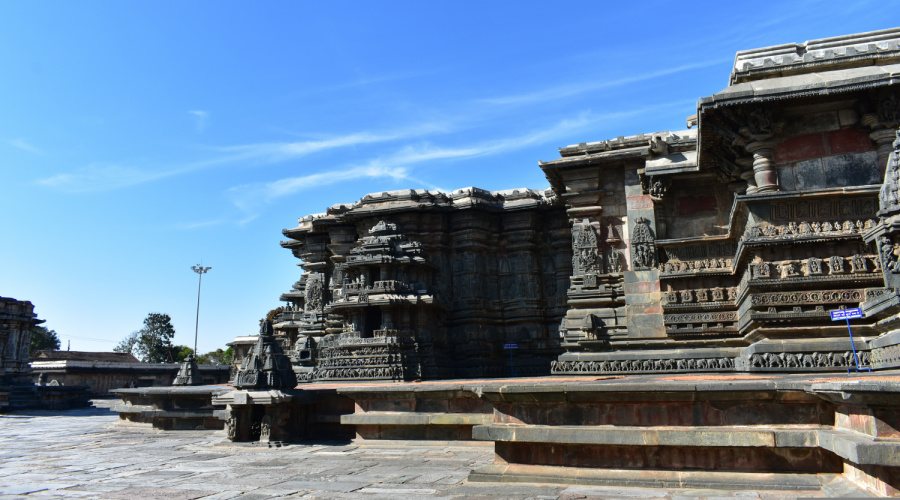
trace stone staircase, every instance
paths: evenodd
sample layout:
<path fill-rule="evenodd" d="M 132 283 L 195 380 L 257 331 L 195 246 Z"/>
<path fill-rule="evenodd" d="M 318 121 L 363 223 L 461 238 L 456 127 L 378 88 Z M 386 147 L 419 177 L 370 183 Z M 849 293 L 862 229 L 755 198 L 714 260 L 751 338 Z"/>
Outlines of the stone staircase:
<path fill-rule="evenodd" d="M 36 386 L 32 385 L 12 385 L 5 388 L 8 393 L 7 401 L 9 410 L 17 411 L 33 409 L 39 409 L 43 408 L 42 402 L 37 392 Z"/>
<path fill-rule="evenodd" d="M 711 488 L 816 490 L 897 496 L 897 472 L 900 465 L 900 439 L 892 406 L 900 404 L 900 400 L 881 387 L 868 391 L 872 398 L 858 392 L 849 396 L 846 387 L 761 379 L 703 384 L 668 382 L 646 384 L 589 383 L 483 387 L 481 396 L 494 406 L 493 422 L 473 427 L 473 439 L 494 442 L 496 463 L 470 473 L 469 481 L 528 482 L 671 488 Z"/>

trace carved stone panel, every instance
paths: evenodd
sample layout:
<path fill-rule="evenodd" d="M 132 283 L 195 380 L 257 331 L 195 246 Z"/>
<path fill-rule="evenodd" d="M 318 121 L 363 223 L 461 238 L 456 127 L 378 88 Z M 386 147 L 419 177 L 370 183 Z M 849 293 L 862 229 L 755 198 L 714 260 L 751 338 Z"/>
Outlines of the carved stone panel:
<path fill-rule="evenodd" d="M 632 259 L 632 266 L 634 270 L 645 270 L 657 267 L 657 253 L 654 234 L 652 230 L 649 226 L 649 221 L 642 217 L 638 217 L 633 228 L 631 237 Z"/>

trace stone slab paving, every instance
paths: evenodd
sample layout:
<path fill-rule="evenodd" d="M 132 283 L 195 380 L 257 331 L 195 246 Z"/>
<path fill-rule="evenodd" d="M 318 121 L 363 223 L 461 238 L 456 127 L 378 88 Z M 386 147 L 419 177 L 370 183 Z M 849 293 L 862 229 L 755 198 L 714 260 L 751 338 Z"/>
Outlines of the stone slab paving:
<path fill-rule="evenodd" d="M 160 431 L 116 425 L 119 416 L 110 410 L 113 400 L 97 400 L 94 408 L 54 412 L 39 412 L 0 415 L 0 499 L 83 498 L 157 500 L 302 498 L 307 499 L 493 499 L 599 500 L 604 499 L 644 500 L 648 499 L 693 500 L 725 498 L 770 500 L 825 496 L 821 491 L 787 492 L 761 491 L 679 490 L 551 485 L 466 483 L 468 471 L 489 464 L 493 459 L 490 446 L 440 443 L 425 446 L 402 443 L 386 445 L 291 445 L 279 448 L 230 444 L 222 431 Z"/>

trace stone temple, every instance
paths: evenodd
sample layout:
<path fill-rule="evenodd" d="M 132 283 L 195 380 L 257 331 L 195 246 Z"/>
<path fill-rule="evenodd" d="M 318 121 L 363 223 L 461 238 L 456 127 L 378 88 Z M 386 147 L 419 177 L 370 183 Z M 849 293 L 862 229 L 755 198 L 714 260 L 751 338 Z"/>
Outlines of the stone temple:
<path fill-rule="evenodd" d="M 277 446 L 290 442 L 371 441 L 493 442 L 494 463 L 471 470 L 467 481 L 728 489 L 736 488 L 811 491 L 829 496 L 900 495 L 900 196 L 900 28 L 739 52 L 726 89 L 700 100 L 685 129 L 565 146 L 557 159 L 539 163 L 551 186 L 546 190 L 515 189 L 493 192 L 468 187 L 448 193 L 416 190 L 376 193 L 301 219 L 282 244 L 301 260 L 302 275 L 281 299 L 288 303 L 273 323 L 263 320 L 259 336 L 235 340 L 237 368 L 231 385 L 120 389 L 123 404 L 114 408 L 123 421 L 166 429 L 225 429 L 228 439 Z M 832 314 L 855 317 L 832 322 Z"/>
<path fill-rule="evenodd" d="M 285 230 L 284 246 L 302 261 L 303 275 L 281 299 L 290 303 L 274 325 L 300 380 L 407 380 L 553 374 L 842 371 L 859 361 L 876 369 L 898 366 L 898 339 L 888 334 L 898 299 L 898 219 L 896 131 L 900 122 L 900 30 L 890 30 L 738 52 L 726 89 L 700 100 L 685 130 L 648 133 L 563 147 L 559 158 L 539 164 L 551 186 L 548 190 L 515 189 L 493 192 L 470 188 L 449 192 L 406 190 L 370 194 L 355 203 L 334 205 L 325 212 L 300 218 L 298 227 Z M 831 321 L 831 310 L 863 307 L 867 317 L 853 321 L 855 344 L 851 346 L 846 323 Z M 507 343 L 518 345 L 511 364 Z"/>

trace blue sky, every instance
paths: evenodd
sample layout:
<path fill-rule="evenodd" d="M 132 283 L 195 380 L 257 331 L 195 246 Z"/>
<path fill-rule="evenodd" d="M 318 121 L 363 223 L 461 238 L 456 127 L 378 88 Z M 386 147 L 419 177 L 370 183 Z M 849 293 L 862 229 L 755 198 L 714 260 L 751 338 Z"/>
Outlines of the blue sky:
<path fill-rule="evenodd" d="M 282 229 L 296 226 L 297 218 L 378 191 L 411 188 L 451 190 L 474 185 L 488 190 L 549 187 L 536 162 L 558 157 L 557 147 L 645 132 L 682 129 L 698 98 L 724 89 L 737 50 L 894 27 L 899 19 L 884 2 L 833 2 L 431 2 L 4 2 L 0 4 L 0 201 L 3 217 L 0 250 L 0 295 L 34 302 L 37 314 L 75 350 L 110 350 L 154 311 L 172 315 L 178 344 L 193 345 L 197 277 L 189 267 L 200 262 L 213 269 L 204 277 L 200 316 L 200 352 L 216 349 L 237 336 L 257 333 L 259 320 L 301 275 L 295 258 L 279 246 Z"/>

